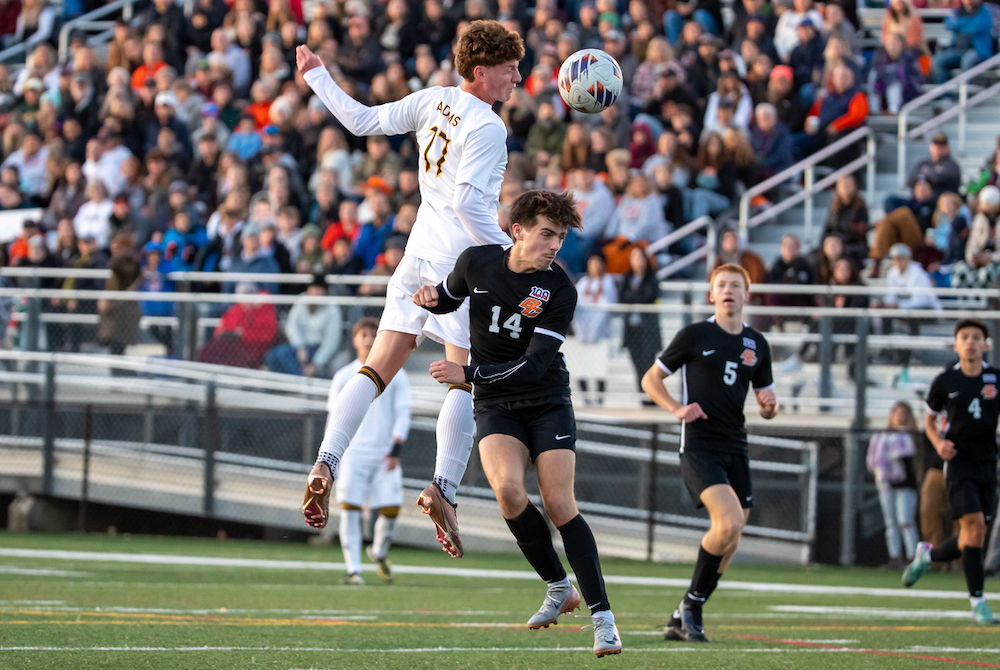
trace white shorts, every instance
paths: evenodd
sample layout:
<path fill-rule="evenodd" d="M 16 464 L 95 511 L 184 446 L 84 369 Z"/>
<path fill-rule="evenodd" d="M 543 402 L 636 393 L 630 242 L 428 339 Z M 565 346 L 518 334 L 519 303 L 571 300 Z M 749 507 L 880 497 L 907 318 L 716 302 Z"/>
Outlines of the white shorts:
<path fill-rule="evenodd" d="M 469 326 L 469 304 L 467 298 L 455 312 L 441 315 L 434 314 L 413 303 L 413 295 L 424 285 L 436 285 L 444 280 L 453 268 L 453 264 L 437 263 L 405 255 L 388 283 L 385 309 L 380 320 L 379 331 L 385 330 L 412 334 L 418 336 L 418 345 L 424 336 L 442 344 L 448 343 L 466 350 L 470 349 Z"/>
<path fill-rule="evenodd" d="M 375 457 L 365 454 L 360 457 L 354 455 L 356 451 L 348 449 L 341 461 L 338 470 L 338 476 L 335 482 L 337 497 L 340 503 L 361 508 L 367 500 L 372 510 L 390 507 L 400 507 L 403 503 L 402 467 L 397 467 L 390 471 L 386 468 L 381 456 Z"/>

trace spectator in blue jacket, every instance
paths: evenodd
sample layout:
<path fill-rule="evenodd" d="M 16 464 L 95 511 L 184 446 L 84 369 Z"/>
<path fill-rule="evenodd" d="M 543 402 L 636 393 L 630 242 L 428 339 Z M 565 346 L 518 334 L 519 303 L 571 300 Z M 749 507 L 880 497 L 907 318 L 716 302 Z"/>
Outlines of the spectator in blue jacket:
<path fill-rule="evenodd" d="M 262 248 L 260 241 L 261 227 L 257 224 L 250 224 L 244 228 L 240 240 L 242 247 L 241 253 L 232 259 L 228 272 L 235 273 L 280 274 L 280 267 L 271 252 Z M 278 284 L 274 282 L 257 282 L 259 289 L 273 295 L 278 293 Z M 231 281 L 223 283 L 223 293 L 234 293 L 236 286 L 236 282 Z"/>
<path fill-rule="evenodd" d="M 964 71 L 989 58 L 994 55 L 991 17 L 981 0 L 961 0 L 961 4 L 943 22 L 946 28 L 953 33 L 952 45 L 937 53 L 932 60 L 932 72 L 935 83 L 941 84 L 950 79 L 950 69 L 957 67 Z"/>
<path fill-rule="evenodd" d="M 755 122 L 750 129 L 750 143 L 756 155 L 758 166 L 758 180 L 762 181 L 792 166 L 794 162 L 792 148 L 792 140 L 790 130 L 779 120 L 776 107 L 769 103 L 759 103 L 755 109 Z"/>

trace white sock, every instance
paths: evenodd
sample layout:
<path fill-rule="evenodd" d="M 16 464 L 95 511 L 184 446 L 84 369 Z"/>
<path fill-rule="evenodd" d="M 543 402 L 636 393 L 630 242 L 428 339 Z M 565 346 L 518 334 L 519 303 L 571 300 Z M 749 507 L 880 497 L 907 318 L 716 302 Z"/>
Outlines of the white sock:
<path fill-rule="evenodd" d="M 380 514 L 377 518 L 374 528 L 374 535 L 372 547 L 372 553 L 379 559 L 384 559 L 389 549 L 396 526 L 397 519 L 384 516 Z"/>
<path fill-rule="evenodd" d="M 361 551 L 362 539 L 360 510 L 341 510 L 340 519 L 340 541 L 347 571 L 349 574 L 361 572 Z"/>
<path fill-rule="evenodd" d="M 567 575 L 561 580 L 548 583 L 549 589 L 567 589 L 571 586 L 571 582 Z"/>
<path fill-rule="evenodd" d="M 454 502 L 455 493 L 464 475 L 471 453 L 475 424 L 474 420 L 472 395 L 467 390 L 453 389 L 447 393 L 438 418 L 436 431 L 437 449 L 434 478 L 439 483 L 445 496 L 450 502 Z M 444 486 L 439 480 L 444 480 Z"/>
<path fill-rule="evenodd" d="M 972 608 L 974 608 L 980 604 L 980 603 L 985 601 L 985 597 L 970 597 L 970 603 Z"/>
<path fill-rule="evenodd" d="M 377 387 L 370 377 L 362 374 L 355 374 L 345 385 L 338 395 L 330 412 L 319 451 L 317 462 L 325 462 L 330 466 L 332 474 L 336 478 L 339 462 L 365 416 L 371 403 L 377 396 Z"/>

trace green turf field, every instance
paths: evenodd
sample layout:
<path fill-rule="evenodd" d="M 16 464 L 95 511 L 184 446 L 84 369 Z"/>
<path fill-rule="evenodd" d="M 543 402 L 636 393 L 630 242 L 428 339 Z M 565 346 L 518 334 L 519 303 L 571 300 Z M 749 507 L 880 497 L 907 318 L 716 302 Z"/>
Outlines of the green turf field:
<path fill-rule="evenodd" d="M 365 587 L 341 587 L 340 548 L 254 542 L 59 535 L 0 535 L 0 666 L 3 670 L 128 668 L 171 669 L 446 668 L 668 668 L 779 668 L 809 669 L 1000 667 L 1000 631 L 971 624 L 961 574 L 929 575 L 917 585 L 918 593 L 903 592 L 896 572 L 734 565 L 706 609 L 707 646 L 664 642 L 661 631 L 690 576 L 690 565 L 658 565 L 622 560 L 604 561 L 608 590 L 623 638 L 624 654 L 597 659 L 591 654 L 592 632 L 580 629 L 590 619 L 563 617 L 560 626 L 531 632 L 523 624 L 541 602 L 544 590 L 520 556 L 481 554 L 454 560 L 439 552 L 394 549 L 392 557 L 398 572 L 396 585 L 384 585 L 370 572 Z M 987 591 L 997 591 L 997 582 L 989 581 Z"/>

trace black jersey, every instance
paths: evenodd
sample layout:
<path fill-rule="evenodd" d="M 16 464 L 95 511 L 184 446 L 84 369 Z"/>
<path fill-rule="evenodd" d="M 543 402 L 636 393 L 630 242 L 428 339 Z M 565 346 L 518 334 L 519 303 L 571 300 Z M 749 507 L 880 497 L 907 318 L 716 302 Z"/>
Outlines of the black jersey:
<path fill-rule="evenodd" d="M 743 410 L 749 385 L 760 391 L 773 385 L 770 348 L 762 333 L 746 325 L 737 336 L 722 329 L 713 318 L 680 329 L 658 360 L 658 364 L 668 375 L 680 370 L 682 377 L 682 404 L 698 403 L 708 418 L 682 424 L 681 450 L 688 448 L 747 453 L 747 439 Z"/>
<path fill-rule="evenodd" d="M 470 335 L 472 364 L 466 367 L 466 380 L 473 383 L 476 403 L 483 404 L 570 394 L 569 376 L 563 356 L 558 350 L 570 327 L 577 300 L 576 289 L 561 267 L 554 265 L 548 270 L 521 274 L 508 268 L 509 251 L 498 245 L 488 245 L 468 249 L 459 256 L 454 269 L 438 288 L 439 304 L 432 312 L 446 312 L 455 309 L 467 295 L 470 299 Z"/>
<path fill-rule="evenodd" d="M 947 414 L 947 424 L 942 436 L 954 443 L 957 454 L 946 466 L 951 478 L 957 474 L 979 476 L 985 472 L 994 477 L 997 461 L 997 449 L 996 436 L 1000 407 L 997 370 L 984 363 L 982 372 L 972 377 L 965 375 L 958 364 L 943 371 L 932 381 L 926 400 L 927 409 L 933 416 L 943 411 Z"/>

